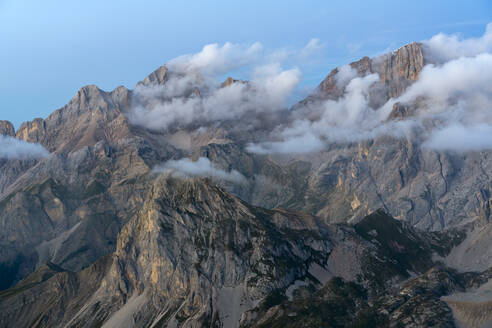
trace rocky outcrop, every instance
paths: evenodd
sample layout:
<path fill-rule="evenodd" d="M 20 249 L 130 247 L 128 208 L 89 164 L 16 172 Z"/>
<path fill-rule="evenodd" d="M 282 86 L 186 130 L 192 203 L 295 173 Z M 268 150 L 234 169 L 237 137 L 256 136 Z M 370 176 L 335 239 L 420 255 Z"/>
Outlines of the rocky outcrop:
<path fill-rule="evenodd" d="M 119 87 L 111 92 L 105 92 L 93 85 L 89 85 L 80 89 L 67 105 L 51 114 L 46 120 L 40 119 L 23 123 L 16 133 L 17 137 L 26 141 L 40 143 L 51 152 L 59 151 L 66 152 L 76 151 L 85 146 L 92 146 L 99 141 L 103 140 L 111 143 L 130 134 L 127 120 L 122 113 L 130 104 L 130 91 L 123 87 Z"/>
<path fill-rule="evenodd" d="M 398 102 L 393 105 L 393 106 L 391 111 L 387 118 L 388 121 L 395 120 L 402 120 L 406 119 L 414 114 L 412 108 L 408 105 L 403 104 L 399 102 Z"/>
<path fill-rule="evenodd" d="M 15 136 L 15 132 L 13 124 L 11 122 L 3 120 L 0 120 L 0 135 L 8 136 L 13 137 Z"/>
<path fill-rule="evenodd" d="M 418 79 L 419 75 L 425 64 L 422 48 L 422 44 L 418 43 L 410 43 L 389 54 L 376 58 L 371 62 L 375 67 L 374 72 L 379 74 L 381 83 L 382 83 L 388 87 L 387 94 L 389 98 L 397 98 L 403 93 L 410 84 Z"/>
<path fill-rule="evenodd" d="M 38 119 L 23 124 L 17 132 L 17 137 L 27 141 L 40 143 L 53 153 L 50 157 L 37 161 L 4 161 L 0 177 L 0 225 L 3 229 L 0 233 L 0 268 L 4 275 L 1 288 L 6 288 L 18 281 L 47 261 L 51 261 L 69 270 L 79 270 L 114 250 L 117 234 L 142 203 L 145 192 L 145 177 L 153 166 L 169 158 L 172 146 L 162 145 L 161 141 L 139 136 L 147 132 L 131 128 L 122 112 L 129 103 L 130 94 L 127 89 L 121 87 L 107 93 L 92 85 L 81 89 L 68 104 L 45 119 Z"/>
<path fill-rule="evenodd" d="M 472 220 L 483 220 L 487 215 L 487 193 L 476 194 L 481 190 L 489 190 L 492 168 L 489 164 L 490 152 L 473 152 L 464 157 L 456 153 L 437 152 L 419 147 L 419 135 L 403 138 L 381 137 L 371 140 L 348 144 L 333 145 L 326 150 L 315 154 L 293 156 L 287 161 L 280 157 L 260 156 L 246 152 L 244 148 L 234 143 L 208 145 L 202 148 L 200 156 L 206 156 L 221 166 L 236 169 L 249 179 L 249 186 L 232 186 L 228 189 L 247 201 L 260 206 L 285 208 L 309 213 L 322 217 L 328 222 L 354 222 L 379 208 L 383 208 L 394 216 L 424 230 L 440 230 Z"/>
<path fill-rule="evenodd" d="M 235 83 L 245 84 L 249 84 L 247 83 L 249 82 L 241 80 L 232 78 L 233 77 L 228 77 L 225 81 L 221 83 L 221 88 L 229 86 Z"/>
<path fill-rule="evenodd" d="M 36 143 L 41 143 L 45 139 L 46 135 L 46 124 L 44 120 L 40 118 L 36 118 L 35 120 L 28 122 L 24 122 L 19 128 L 16 134 L 17 138 L 21 139 L 27 142 Z"/>
<path fill-rule="evenodd" d="M 373 85 L 370 102 L 374 108 L 382 105 L 390 98 L 396 98 L 400 96 L 412 82 L 417 81 L 420 71 L 423 69 L 425 62 L 421 43 L 411 43 L 400 48 L 392 53 L 372 58 L 364 57 L 358 61 L 350 63 L 350 67 L 355 70 L 358 76 L 365 76 L 376 72 L 379 76 L 379 82 Z M 318 98 L 335 100 L 343 96 L 345 84 L 338 82 L 339 70 L 337 67 L 320 83 L 315 94 L 307 99 L 313 101 Z"/>
<path fill-rule="evenodd" d="M 354 321 L 371 319 L 368 313 L 381 313 L 372 319 L 387 323 L 390 309 L 393 323 L 403 322 L 412 316 L 417 323 L 431 319 L 449 323 L 452 314 L 443 302 L 439 303 L 439 296 L 453 291 L 459 287 L 441 288 L 435 276 L 418 278 L 416 293 L 404 286 L 398 300 L 387 300 L 386 288 L 415 274 L 425 272 L 432 266 L 431 255 L 434 251 L 446 253 L 458 239 L 444 239 L 445 235 L 423 235 L 378 211 L 354 228 L 346 225 L 327 226 L 315 218 L 286 211 L 273 211 L 251 206 L 203 180 L 182 181 L 162 176 L 154 184 L 143 207 L 125 226 L 119 235 L 115 252 L 78 273 L 65 272 L 56 266 L 43 267 L 15 287 L 0 294 L 0 324 L 9 326 L 13 321 L 23 326 L 36 324 L 40 327 L 119 326 L 129 324 L 134 327 L 161 326 L 175 326 L 190 327 L 216 325 L 228 327 L 248 326 L 261 327 L 283 322 L 282 316 L 291 317 L 291 324 L 304 321 L 312 324 L 330 317 L 344 326 Z M 433 309 L 421 302 L 415 311 L 409 303 L 416 302 L 423 291 L 417 288 L 428 288 L 429 305 L 438 302 Z M 307 313 L 299 304 L 312 304 Z M 369 300 L 378 302 L 376 307 L 369 305 Z M 344 261 L 336 260 L 342 253 Z"/>
<path fill-rule="evenodd" d="M 306 288 L 300 291 L 293 300 L 286 300 L 272 308 L 259 320 L 248 327 L 317 327 L 329 322 L 329 327 L 455 327 L 455 321 L 451 310 L 446 303 L 440 300 L 439 296 L 462 288 L 457 277 L 443 268 L 435 267 L 417 278 L 413 279 L 378 297 L 368 298 L 366 290 L 361 285 L 338 278 L 333 278 L 320 289 L 313 292 Z"/>
<path fill-rule="evenodd" d="M 87 270 L 75 275 L 61 273 L 26 291 L 19 289 L 6 292 L 2 297 L 0 323 L 7 324 L 21 317 L 26 326 L 43 317 L 40 326 L 54 326 L 68 323 L 73 326 L 116 322 L 122 314 L 136 321 L 134 327 L 147 326 L 158 322 L 162 325 L 177 323 L 188 327 L 207 322 L 230 322 L 229 326 L 237 325 L 243 312 L 254 307 L 257 301 L 275 289 L 287 287 L 293 279 L 304 275 L 312 262 L 325 263 L 330 247 L 329 239 L 321 237 L 328 232 L 315 218 L 282 211 L 270 211 L 250 206 L 216 187 L 200 181 L 181 181 L 167 178 L 158 180 L 149 192 L 146 202 L 141 209 L 119 234 L 116 251 L 110 258 L 108 266 L 94 265 L 88 270 L 101 278 L 91 291 L 91 300 L 86 302 L 86 293 L 82 291 L 84 303 L 77 295 L 77 285 L 73 282 L 68 282 L 66 287 L 76 293 L 62 292 L 62 298 L 36 315 L 29 309 L 42 308 L 34 303 L 28 306 L 21 305 L 25 295 L 43 290 L 60 279 L 72 279 L 77 282 L 80 275 L 88 275 Z M 138 317 L 133 317 L 134 313 L 123 313 L 137 297 L 142 302 Z M 297 239 L 297 233 L 303 233 L 304 240 Z M 64 313 L 60 317 L 47 313 Z"/>
<path fill-rule="evenodd" d="M 148 86 L 153 85 L 162 85 L 167 81 L 169 73 L 167 67 L 163 65 L 149 75 L 142 81 L 137 84 L 138 85 Z"/>

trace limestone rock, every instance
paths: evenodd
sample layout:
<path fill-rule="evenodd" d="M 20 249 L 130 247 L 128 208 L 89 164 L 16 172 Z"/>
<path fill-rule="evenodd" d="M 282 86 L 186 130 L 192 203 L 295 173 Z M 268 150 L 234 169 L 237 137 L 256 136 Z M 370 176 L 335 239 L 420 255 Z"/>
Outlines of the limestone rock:
<path fill-rule="evenodd" d="M 15 136 L 15 132 L 14 127 L 12 123 L 8 121 L 0 120 L 0 135 L 10 136 L 13 137 Z"/>
<path fill-rule="evenodd" d="M 372 96 L 379 99 L 372 99 L 372 103 L 383 104 L 390 98 L 395 98 L 400 96 L 412 82 L 416 81 L 424 65 L 424 57 L 421 43 L 410 43 L 391 53 L 374 58 L 364 57 L 360 60 L 349 64 L 356 72 L 358 76 L 365 76 L 372 73 L 378 73 L 381 82 L 372 88 L 374 90 L 379 88 L 383 92 L 378 92 Z M 343 95 L 344 89 L 337 82 L 338 69 L 334 69 L 320 84 L 314 97 L 321 97 L 325 99 L 337 99 Z"/>
<path fill-rule="evenodd" d="M 167 80 L 168 76 L 168 71 L 167 67 L 163 65 L 146 77 L 143 81 L 139 82 L 139 85 L 149 86 L 152 85 L 160 85 L 164 84 Z"/>

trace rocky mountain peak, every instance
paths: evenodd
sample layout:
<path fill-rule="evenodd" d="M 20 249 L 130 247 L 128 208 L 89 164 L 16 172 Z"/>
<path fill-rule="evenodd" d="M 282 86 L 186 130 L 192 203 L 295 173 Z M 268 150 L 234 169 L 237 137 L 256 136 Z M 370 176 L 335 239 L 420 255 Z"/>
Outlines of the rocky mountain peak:
<path fill-rule="evenodd" d="M 372 58 L 364 57 L 358 61 L 350 63 L 350 67 L 356 71 L 357 75 L 362 77 L 374 73 L 378 73 L 380 80 L 378 87 L 383 89 L 384 99 L 378 100 L 378 104 L 392 97 L 397 97 L 401 95 L 411 83 L 417 80 L 420 72 L 424 65 L 424 56 L 421 43 L 414 42 L 404 46 L 393 52 Z M 343 95 L 344 87 L 337 83 L 339 68 L 335 68 L 320 84 L 317 89 L 317 96 L 323 98 L 336 100 Z"/>
<path fill-rule="evenodd" d="M 388 86 L 388 97 L 399 97 L 411 83 L 417 80 L 420 73 L 424 66 L 424 57 L 422 49 L 422 44 L 414 42 L 400 48 L 396 51 L 373 60 L 375 68 L 374 71 L 379 74 L 381 82 Z"/>
<path fill-rule="evenodd" d="M 83 87 L 77 91 L 76 95 L 73 97 L 65 108 L 67 108 L 72 111 L 77 110 L 81 112 L 89 110 L 89 111 L 99 109 L 108 109 L 111 105 L 108 101 L 108 94 L 104 91 L 99 88 L 95 85 L 89 85 Z"/>
<path fill-rule="evenodd" d="M 231 78 L 233 77 L 228 77 L 225 81 L 221 83 L 221 87 L 226 87 L 231 85 L 235 83 L 246 84 L 249 82 L 247 81 L 242 80 Z"/>
<path fill-rule="evenodd" d="M 37 118 L 32 121 L 22 123 L 18 130 L 17 129 L 16 137 L 25 141 L 30 142 L 37 143 L 41 142 L 44 138 L 46 134 L 46 125 L 45 121 L 41 118 Z"/>
<path fill-rule="evenodd" d="M 16 136 L 21 139 L 30 142 L 40 143 L 51 152 L 63 149 L 71 152 L 79 149 L 84 146 L 93 145 L 99 141 L 109 139 L 113 140 L 118 136 L 128 135 L 129 130 L 127 120 L 122 113 L 131 105 L 131 93 L 127 88 L 120 86 L 110 92 L 103 91 L 95 85 L 88 85 L 80 89 L 68 104 L 49 115 L 46 120 L 39 118 L 29 122 L 24 122 L 17 131 Z"/>
<path fill-rule="evenodd" d="M 15 135 L 15 130 L 13 125 L 10 121 L 0 120 L 0 135 L 4 135 L 14 137 Z"/>
<path fill-rule="evenodd" d="M 146 86 L 153 85 L 161 85 L 165 83 L 167 81 L 168 77 L 168 69 L 164 64 L 150 74 L 142 81 L 137 84 L 138 85 L 142 85 Z"/>

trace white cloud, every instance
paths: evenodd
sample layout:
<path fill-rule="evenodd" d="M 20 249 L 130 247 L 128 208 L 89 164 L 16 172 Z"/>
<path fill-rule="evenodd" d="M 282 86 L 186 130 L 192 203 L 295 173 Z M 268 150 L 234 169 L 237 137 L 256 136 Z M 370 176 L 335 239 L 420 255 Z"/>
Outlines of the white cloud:
<path fill-rule="evenodd" d="M 226 73 L 231 70 L 239 68 L 258 60 L 263 50 L 263 46 L 257 42 L 249 46 L 234 44 L 228 42 L 221 46 L 216 43 L 205 45 L 199 53 L 180 56 L 170 61 L 167 65 L 172 71 L 182 73 L 199 72 L 203 74 L 209 74 L 213 75 Z"/>
<path fill-rule="evenodd" d="M 460 152 L 467 151 L 478 151 L 488 149 L 492 149 L 492 126 L 488 124 L 477 124 L 466 126 L 459 123 L 454 123 L 441 129 L 434 130 L 428 140 L 424 143 L 424 147 L 439 150 L 448 150 Z"/>
<path fill-rule="evenodd" d="M 377 74 L 371 74 L 364 77 L 355 77 L 349 82 L 346 88 L 345 94 L 340 100 L 336 101 L 329 100 L 324 103 L 324 109 L 320 122 L 319 120 L 320 129 L 324 129 L 324 127 L 329 126 L 343 127 L 347 128 L 352 127 L 356 127 L 361 128 L 365 125 L 370 126 L 374 116 L 374 112 L 369 106 L 369 88 L 380 79 Z"/>
<path fill-rule="evenodd" d="M 307 44 L 300 52 L 299 56 L 302 57 L 308 57 L 324 48 L 324 46 L 320 41 L 320 40 L 316 38 L 312 38 Z"/>
<path fill-rule="evenodd" d="M 274 137 L 281 140 L 263 142 L 248 145 L 248 151 L 258 153 L 305 153 L 318 151 L 324 148 L 326 143 L 361 139 L 373 136 L 380 122 L 374 112 L 369 106 L 369 89 L 379 78 L 377 74 L 371 74 L 364 77 L 353 78 L 346 87 L 346 91 L 343 97 L 337 101 L 329 100 L 309 109 L 310 112 L 317 112 L 316 119 L 311 121 L 305 118 L 305 112 L 301 110 L 297 113 L 293 113 L 294 121 L 274 132 Z M 351 74 L 351 69 L 342 69 L 342 79 Z"/>
<path fill-rule="evenodd" d="M 357 77 L 357 71 L 354 69 L 349 65 L 344 65 L 339 68 L 337 73 L 335 77 L 336 81 L 336 84 L 338 88 L 342 88 L 346 86 L 350 81 L 356 77 Z"/>
<path fill-rule="evenodd" d="M 423 42 L 433 60 L 440 62 L 444 62 L 461 57 L 468 56 L 473 56 L 482 53 L 492 52 L 492 23 L 489 23 L 486 27 L 484 35 L 478 38 L 474 38 L 462 39 L 459 34 L 449 35 L 441 33 L 433 37 L 429 40 Z"/>
<path fill-rule="evenodd" d="M 294 154 L 309 153 L 319 151 L 323 149 L 326 145 L 319 137 L 308 131 L 307 130 L 304 134 L 291 136 L 282 141 L 273 141 L 265 142 L 258 144 L 248 144 L 247 151 L 254 153 L 263 154 L 269 154 L 273 153 L 278 154 Z"/>
<path fill-rule="evenodd" d="M 302 49 L 290 48 L 284 48 L 278 49 L 266 55 L 265 58 L 267 63 L 293 62 L 301 63 L 312 57 L 316 55 L 320 55 L 322 50 L 325 46 L 320 40 L 316 38 L 312 38 Z"/>
<path fill-rule="evenodd" d="M 450 61 L 440 66 L 428 65 L 421 72 L 419 80 L 410 87 L 399 99 L 391 100 L 380 111 L 383 116 L 388 114 L 393 103 L 397 101 L 404 103 L 411 104 L 415 102 L 419 102 L 417 117 L 421 122 L 426 122 L 430 129 L 429 139 L 424 143 L 425 147 L 441 150 L 457 150 L 462 151 L 492 148 L 492 143 L 490 139 L 492 128 L 492 54 L 485 53 L 470 57 L 462 57 Z"/>
<path fill-rule="evenodd" d="M 206 125 L 211 122 L 235 119 L 245 121 L 249 118 L 256 119 L 256 115 L 260 113 L 272 113 L 286 108 L 295 87 L 299 84 L 301 75 L 299 70 L 295 68 L 283 71 L 279 64 L 270 64 L 257 67 L 251 80 L 247 83 L 236 83 L 223 87 L 212 81 L 206 80 L 197 75 L 172 77 L 163 86 L 139 86 L 134 90 L 135 104 L 128 115 L 132 123 L 156 130 L 165 130 L 172 126 L 183 126 L 193 123 Z M 194 89 L 199 90 L 200 95 L 193 95 Z"/>
<path fill-rule="evenodd" d="M 49 152 L 45 148 L 38 144 L 30 143 L 8 136 L 0 135 L 0 158 L 7 159 L 24 159 L 41 158 L 49 156 Z"/>
<path fill-rule="evenodd" d="M 408 102 L 415 99 L 420 96 L 428 98 L 432 100 L 434 104 L 441 104 L 452 99 L 461 98 L 470 98 L 480 94 L 487 96 L 492 96 L 492 54 L 484 53 L 473 57 L 463 57 L 447 62 L 441 66 L 429 65 L 425 66 L 420 75 L 419 80 L 410 87 L 397 101 Z M 447 110 L 444 108 L 439 108 L 439 110 Z"/>
<path fill-rule="evenodd" d="M 187 158 L 185 158 L 178 160 L 171 160 L 155 168 L 154 167 L 154 172 L 162 173 L 163 172 L 168 172 L 174 176 L 179 178 L 196 177 L 209 177 L 213 179 L 222 180 L 238 183 L 242 183 L 246 181 L 246 179 L 242 174 L 235 170 L 230 171 L 228 172 L 213 165 L 209 159 L 201 156 L 197 161 L 193 161 Z"/>

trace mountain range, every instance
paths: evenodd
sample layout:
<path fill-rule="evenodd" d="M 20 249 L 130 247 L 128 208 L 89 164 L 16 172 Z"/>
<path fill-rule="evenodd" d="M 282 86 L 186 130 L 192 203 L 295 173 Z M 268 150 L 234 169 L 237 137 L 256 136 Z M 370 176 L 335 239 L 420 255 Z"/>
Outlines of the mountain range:
<path fill-rule="evenodd" d="M 492 171 L 491 150 L 454 151 L 428 146 L 433 129 L 446 118 L 428 115 L 437 102 L 433 94 L 423 93 L 410 97 L 435 69 L 444 69 L 452 64 L 437 57 L 425 43 L 412 43 L 388 54 L 362 59 L 331 71 L 314 92 L 293 106 L 269 111 L 257 108 L 272 108 L 275 84 L 265 90 L 253 82 L 231 78 L 211 87 L 206 76 L 177 69 L 173 63 L 159 67 L 131 90 L 121 86 L 107 93 L 94 85 L 82 87 L 68 103 L 45 118 L 23 123 L 16 131 L 10 122 L 0 120 L 0 135 L 28 149 L 25 154 L 0 158 L 0 327 L 487 327 L 492 325 L 492 244 L 491 201 Z M 338 120 L 351 120 L 353 101 L 367 109 L 364 115 L 357 113 L 351 126 Z M 221 112 L 207 110 L 223 106 L 218 97 L 234 100 Z M 461 104 L 459 95 L 446 100 L 445 108 Z M 159 128 L 163 118 L 152 113 L 165 113 L 166 126 Z M 306 124 L 312 130 L 295 135 Z M 356 128 L 358 137 L 346 137 Z M 181 112 L 164 112 L 172 106 Z M 380 115 L 378 122 L 369 115 Z M 185 109 L 192 114 L 184 119 Z M 318 126 L 326 121 L 333 125 Z"/>

